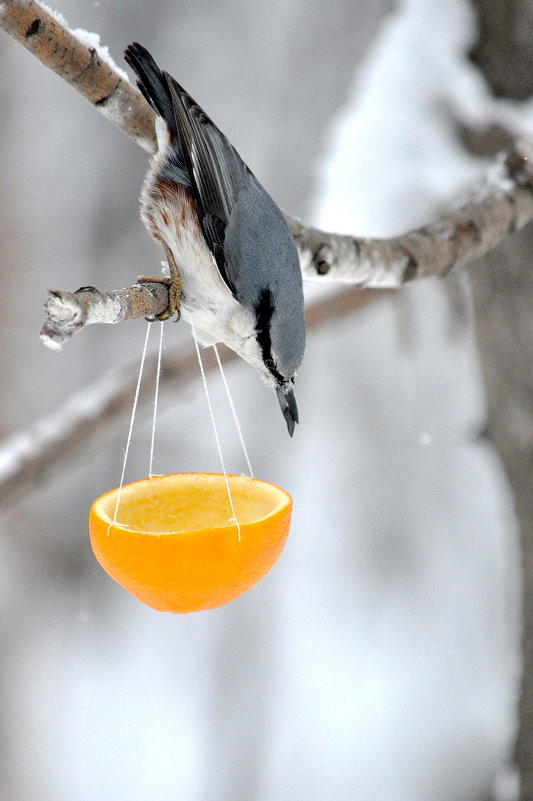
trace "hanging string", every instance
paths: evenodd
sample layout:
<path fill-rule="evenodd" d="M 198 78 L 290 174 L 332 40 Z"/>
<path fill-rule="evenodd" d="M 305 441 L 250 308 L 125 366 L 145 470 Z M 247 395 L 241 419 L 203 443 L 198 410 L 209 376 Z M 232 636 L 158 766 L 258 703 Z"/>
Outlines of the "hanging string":
<path fill-rule="evenodd" d="M 160 333 L 156 378 L 154 402 L 152 427 L 150 451 L 149 468 L 149 477 L 153 478 L 153 462 L 154 454 L 155 436 L 157 412 L 158 406 L 159 390 L 161 366 L 163 339 L 163 325 L 161 322 L 160 327 Z"/>
<path fill-rule="evenodd" d="M 213 348 L 226 393 L 229 404 L 237 431 L 248 469 L 249 476 L 253 479 L 254 475 L 246 446 L 244 440 L 240 424 L 229 386 L 227 382 L 216 344 L 212 346 Z"/>
<path fill-rule="evenodd" d="M 241 532 L 239 523 L 236 516 L 228 479 L 217 429 L 206 378 L 202 360 L 198 343 L 194 327 L 191 322 L 191 328 L 194 341 L 202 379 L 206 395 L 217 447 L 226 485 L 227 492 L 232 515 L 231 521 L 236 524 L 238 532 L 238 540 L 240 543 L 241 537 Z"/>
<path fill-rule="evenodd" d="M 117 518 L 125 475 L 126 466 L 130 447 L 135 418 L 138 402 L 142 376 L 145 360 L 151 324 L 148 322 L 145 338 L 135 393 L 128 434 L 123 463 L 120 484 L 117 496 L 113 519 L 108 528 L 108 535 L 112 525 L 117 522 Z"/>

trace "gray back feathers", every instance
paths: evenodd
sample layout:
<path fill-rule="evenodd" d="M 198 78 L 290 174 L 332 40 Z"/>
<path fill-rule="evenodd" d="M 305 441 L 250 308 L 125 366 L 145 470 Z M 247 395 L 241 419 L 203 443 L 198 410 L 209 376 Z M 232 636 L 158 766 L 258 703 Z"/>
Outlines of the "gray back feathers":
<path fill-rule="evenodd" d="M 265 362 L 276 358 L 276 369 L 280 379 L 289 380 L 301 363 L 305 342 L 302 279 L 296 247 L 281 211 L 259 183 L 228 140 L 194 100 L 168 73 L 160 71 L 153 58 L 141 45 L 135 43 L 126 49 L 126 59 L 138 75 L 140 88 L 147 100 L 168 125 L 173 150 L 162 168 L 165 175 L 191 188 L 204 238 L 229 289 L 242 305 L 257 316 L 257 336 Z"/>
<path fill-rule="evenodd" d="M 169 86 L 184 160 L 187 164 L 203 232 L 226 284 L 240 303 L 255 313 L 267 289 L 272 299 L 270 316 L 262 316 L 261 325 L 270 329 L 261 332 L 264 344 L 269 339 L 272 354 L 277 358 L 277 367 L 283 378 L 291 378 L 302 361 L 305 343 L 302 278 L 297 251 L 291 234 L 281 212 L 226 138 L 211 120 L 174 79 L 164 73 Z"/>

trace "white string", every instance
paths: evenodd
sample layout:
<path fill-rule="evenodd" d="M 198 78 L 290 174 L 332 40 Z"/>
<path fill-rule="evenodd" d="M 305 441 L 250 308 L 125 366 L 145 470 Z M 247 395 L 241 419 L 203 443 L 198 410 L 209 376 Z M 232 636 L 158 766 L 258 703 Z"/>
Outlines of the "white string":
<path fill-rule="evenodd" d="M 142 376 L 146 354 L 151 324 L 148 322 L 138 377 L 131 416 L 129 429 L 124 457 L 121 477 L 113 519 L 108 528 L 108 534 L 113 523 L 116 523 L 125 475 L 126 465 L 128 457 L 134 423 L 139 396 Z"/>
<path fill-rule="evenodd" d="M 227 492 L 232 515 L 231 521 L 236 524 L 238 532 L 238 540 L 240 543 L 241 537 L 241 532 L 239 523 L 236 516 L 228 479 L 217 429 L 206 378 L 200 351 L 194 327 L 191 322 L 191 328 L 202 378 L 206 395 L 215 437 L 226 485 Z"/>
<path fill-rule="evenodd" d="M 227 397 L 243 451 L 248 468 L 249 476 L 253 479 L 254 475 L 246 446 L 244 440 L 240 424 L 229 386 L 227 382 L 216 344 L 213 347 L 218 365 L 225 389 Z"/>
<path fill-rule="evenodd" d="M 155 439 L 156 423 L 158 404 L 160 378 L 163 340 L 163 325 L 161 322 L 160 327 L 160 334 L 158 355 L 156 379 L 154 402 L 152 427 L 150 451 L 149 468 L 149 477 L 153 478 L 153 463 Z"/>

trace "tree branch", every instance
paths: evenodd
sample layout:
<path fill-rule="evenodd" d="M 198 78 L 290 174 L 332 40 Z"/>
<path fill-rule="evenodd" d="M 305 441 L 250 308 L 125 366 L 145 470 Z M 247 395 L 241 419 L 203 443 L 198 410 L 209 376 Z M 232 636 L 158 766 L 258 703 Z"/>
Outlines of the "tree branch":
<path fill-rule="evenodd" d="M 453 269 L 471 263 L 501 243 L 509 234 L 521 229 L 533 219 L 533 147 L 524 142 L 517 144 L 515 149 L 504 161 L 500 159 L 493 167 L 484 186 L 479 188 L 465 203 L 442 216 L 439 220 L 398 237 L 383 239 L 360 238 L 327 233 L 304 225 L 298 221 L 287 218 L 298 248 L 304 280 L 315 282 L 337 282 L 372 288 L 398 288 L 414 280 L 431 276 L 445 276 Z"/>
<path fill-rule="evenodd" d="M 110 56 L 106 47 L 101 46 L 97 35 L 80 30 L 71 31 L 62 15 L 50 12 L 33 0 L 1 0 L 0 5 L 0 26 L 81 94 L 101 113 L 149 153 L 155 152 L 156 146 L 154 120 L 154 113 L 139 93 L 129 82 L 125 72 L 117 68 Z"/>
<path fill-rule="evenodd" d="M 165 283 L 144 281 L 135 284 L 130 288 L 108 292 L 103 292 L 93 287 L 83 287 L 73 293 L 60 290 L 49 290 L 49 296 L 44 306 L 45 320 L 40 336 L 43 343 L 52 350 L 62 350 L 64 344 L 85 325 L 96 323 L 114 324 L 125 320 L 141 318 L 153 318 L 166 311 L 169 301 L 168 287 Z"/>
<path fill-rule="evenodd" d="M 484 190 L 437 221 L 399 237 L 384 239 L 370 239 L 324 232 L 304 225 L 298 220 L 285 215 L 297 244 L 304 280 L 316 282 L 340 282 L 358 287 L 389 288 L 400 287 L 413 280 L 429 276 L 444 276 L 452 269 L 472 262 L 502 242 L 509 233 L 519 230 L 533 219 L 532 171 L 533 151 L 528 144 L 520 144 L 504 163 L 499 162 Z M 116 125 L 148 152 L 155 152 L 154 114 L 139 92 L 130 85 L 125 74 L 118 69 L 95 34 L 70 30 L 61 15 L 52 15 L 33 0 L 3 0 L 0 4 L 0 25 L 60 76 L 65 79 Z M 146 283 L 143 303 L 134 302 L 136 287 L 110 293 L 93 292 L 92 297 L 54 291 L 48 302 L 42 337 L 44 343 L 57 349 L 87 322 L 112 322 L 159 314 L 165 287 Z M 60 323 L 61 305 L 69 307 L 64 331 Z"/>

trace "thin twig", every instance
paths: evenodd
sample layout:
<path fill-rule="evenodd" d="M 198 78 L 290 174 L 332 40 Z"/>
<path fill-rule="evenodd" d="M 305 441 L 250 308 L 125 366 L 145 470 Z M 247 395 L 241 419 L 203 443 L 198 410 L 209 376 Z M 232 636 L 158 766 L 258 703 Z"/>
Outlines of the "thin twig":
<path fill-rule="evenodd" d="M 289 220 L 298 247 L 304 279 L 315 282 L 352 284 L 359 288 L 385 289 L 398 288 L 414 280 L 431 276 L 442 276 L 479 258 L 500 243 L 510 234 L 522 228 L 533 219 L 533 150 L 523 142 L 499 167 L 497 181 L 493 178 L 482 194 L 439 220 L 400 237 L 385 239 L 361 239 L 331 234 L 305 226 L 295 220 Z M 146 281 L 127 289 L 106 293 L 91 287 L 72 293 L 53 290 L 45 306 L 45 321 L 40 339 L 49 347 L 59 350 L 70 337 L 88 323 L 112 323 L 139 317 L 154 317 L 164 312 L 168 304 L 168 288 L 163 284 Z"/>

